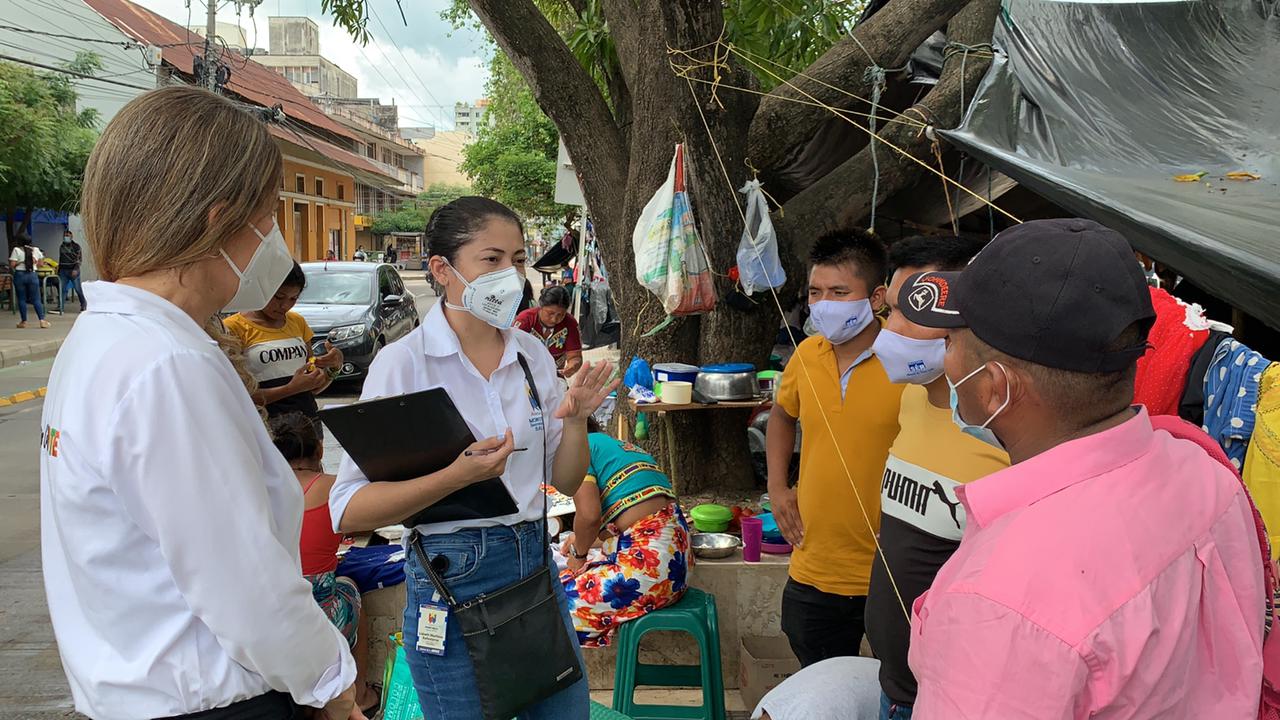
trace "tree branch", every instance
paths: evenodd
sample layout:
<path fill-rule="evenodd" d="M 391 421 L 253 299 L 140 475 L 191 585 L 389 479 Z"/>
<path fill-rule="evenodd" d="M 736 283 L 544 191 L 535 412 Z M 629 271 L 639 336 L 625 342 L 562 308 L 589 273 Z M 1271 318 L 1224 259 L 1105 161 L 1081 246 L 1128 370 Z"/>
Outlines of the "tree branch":
<path fill-rule="evenodd" d="M 904 66 L 915 49 L 966 5 L 966 0 L 891 0 L 887 5 L 853 30 L 852 36 L 836 44 L 804 71 L 804 77 L 787 78 L 791 84 L 782 83 L 762 100 L 751 127 L 749 138 L 753 161 L 773 178 L 795 160 L 819 134 L 831 115 L 824 109 L 794 102 L 798 100 L 811 103 L 810 97 L 835 108 L 869 112 L 869 104 L 849 96 L 869 97 L 871 92 L 866 73 L 870 55 L 880 67 L 888 69 Z M 761 62 L 772 71 L 780 70 Z"/>
<path fill-rule="evenodd" d="M 803 228 L 803 233 L 781 230 L 793 239 L 793 251 L 803 256 L 816 238 L 827 232 L 850 229 L 868 213 L 871 207 L 871 192 L 875 171 L 871 147 L 867 147 L 786 203 L 782 224 L 784 228 Z M 946 61 L 939 83 L 915 107 L 918 111 L 907 116 L 919 119 L 922 112 L 937 127 L 954 128 L 962 117 L 961 97 L 971 101 L 977 86 L 990 64 L 990 58 L 971 55 L 962 63 L 958 54 Z M 907 152 L 907 157 L 881 143 L 877 143 L 880 171 L 879 200 L 883 200 L 913 183 L 921 170 L 913 158 L 932 164 L 931 142 L 920 128 L 902 123 L 884 124 L 877 135 Z M 972 46 L 990 42 L 1001 0 L 972 0 L 948 25 L 948 37 L 952 42 Z"/>
<path fill-rule="evenodd" d="M 469 0 L 470 6 L 529 84 L 539 105 L 557 126 L 584 184 L 584 191 L 590 204 L 604 212 L 618 204 L 624 192 L 628 159 L 621 133 L 605 101 L 591 77 L 580 65 L 559 35 L 531 0 Z"/>

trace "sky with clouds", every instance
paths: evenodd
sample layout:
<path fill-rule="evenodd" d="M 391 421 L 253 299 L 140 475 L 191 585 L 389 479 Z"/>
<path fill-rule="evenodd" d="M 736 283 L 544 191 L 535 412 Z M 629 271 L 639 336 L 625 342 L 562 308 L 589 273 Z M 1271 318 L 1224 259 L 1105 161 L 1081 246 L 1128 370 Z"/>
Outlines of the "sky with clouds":
<path fill-rule="evenodd" d="M 255 12 L 258 38 L 254 44 L 254 24 L 246 9 L 237 20 L 235 5 L 228 3 L 218 11 L 219 23 L 240 24 L 250 42 L 261 48 L 268 48 L 267 17 L 281 15 L 310 17 L 319 25 L 321 54 L 357 78 L 360 97 L 378 97 L 385 103 L 393 101 L 400 106 L 400 125 L 405 126 L 431 125 L 452 128 L 454 102 L 473 102 L 484 96 L 488 51 L 483 33 L 468 29 L 454 30 L 439 14 L 449 4 L 447 0 L 403 0 L 404 21 L 395 0 L 372 0 L 369 28 L 373 36 L 367 46 L 359 45 L 320 10 L 320 0 L 264 0 Z M 188 10 L 184 0 L 132 0 L 180 25 L 187 24 Z M 206 10 L 202 0 L 191 0 L 191 25 L 203 25 Z"/>

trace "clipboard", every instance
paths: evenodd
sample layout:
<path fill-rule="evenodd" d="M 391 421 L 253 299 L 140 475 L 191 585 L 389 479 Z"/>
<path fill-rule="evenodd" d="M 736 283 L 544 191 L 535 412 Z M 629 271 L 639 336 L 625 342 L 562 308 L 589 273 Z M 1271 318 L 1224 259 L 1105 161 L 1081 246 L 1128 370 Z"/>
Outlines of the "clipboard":
<path fill-rule="evenodd" d="M 439 471 L 454 462 L 476 439 L 446 391 L 440 387 L 403 395 L 369 400 L 318 411 L 320 418 L 368 479 L 373 482 L 395 482 L 408 480 Z M 495 477 L 462 488 L 406 519 L 403 524 L 407 527 L 444 522 L 492 518 L 517 513 L 517 505 L 500 478 Z"/>

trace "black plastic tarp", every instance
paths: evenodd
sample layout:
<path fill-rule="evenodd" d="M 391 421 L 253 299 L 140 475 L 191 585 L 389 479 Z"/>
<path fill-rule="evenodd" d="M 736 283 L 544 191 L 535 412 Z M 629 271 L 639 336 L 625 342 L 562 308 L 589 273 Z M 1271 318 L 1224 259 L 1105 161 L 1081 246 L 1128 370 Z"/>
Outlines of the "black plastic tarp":
<path fill-rule="evenodd" d="M 1280 16 L 1274 3 L 1246 0 L 1140 3 L 1088 3 L 1047 0 L 1007 0 L 995 37 L 1002 52 L 977 90 L 976 100 L 959 130 L 943 133 L 950 141 L 1058 205 L 1122 231 L 1136 248 L 1172 267 L 1202 287 L 1280 329 L 1280 68 Z M 1243 182 L 1224 179 L 1233 170 L 1261 174 L 1262 180 Z M 1178 183 L 1175 176 L 1205 172 L 1200 182 Z"/>

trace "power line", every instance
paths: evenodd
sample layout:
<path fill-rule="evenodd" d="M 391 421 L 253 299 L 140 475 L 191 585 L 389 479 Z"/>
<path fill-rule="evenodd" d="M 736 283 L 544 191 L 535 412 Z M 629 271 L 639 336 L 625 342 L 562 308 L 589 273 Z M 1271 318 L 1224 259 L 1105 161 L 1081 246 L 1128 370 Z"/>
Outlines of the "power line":
<path fill-rule="evenodd" d="M 6 46 L 22 53 L 45 57 L 61 63 L 68 64 L 74 61 L 74 59 L 68 59 L 47 51 L 34 49 L 27 46 L 19 45 L 0 40 L 0 46 Z M 113 78 L 142 74 L 153 75 L 153 70 L 149 68 L 142 68 L 123 72 L 106 74 L 100 73 L 93 75 L 94 79 Z"/>
<path fill-rule="evenodd" d="M 115 41 L 82 37 L 77 36 L 30 29 L 4 24 L 0 24 L 0 30 L 7 30 L 20 33 L 56 38 L 75 40 L 83 42 L 104 44 L 122 47 L 127 50 L 139 46 L 139 43 L 128 41 Z"/>
<path fill-rule="evenodd" d="M 367 6 L 377 22 L 410 71 L 414 76 L 427 94 L 436 104 L 437 107 L 445 107 L 433 94 L 427 85 L 416 72 L 412 63 L 409 62 L 376 11 L 371 2 Z M 453 124 L 456 125 L 456 118 Z"/>
<path fill-rule="evenodd" d="M 145 91 L 156 89 L 121 82 L 105 78 L 99 78 L 92 75 L 77 72 L 70 70 L 5 55 L 0 55 L 0 60 L 3 60 L 72 76 L 87 80 L 91 80 L 124 87 Z"/>

